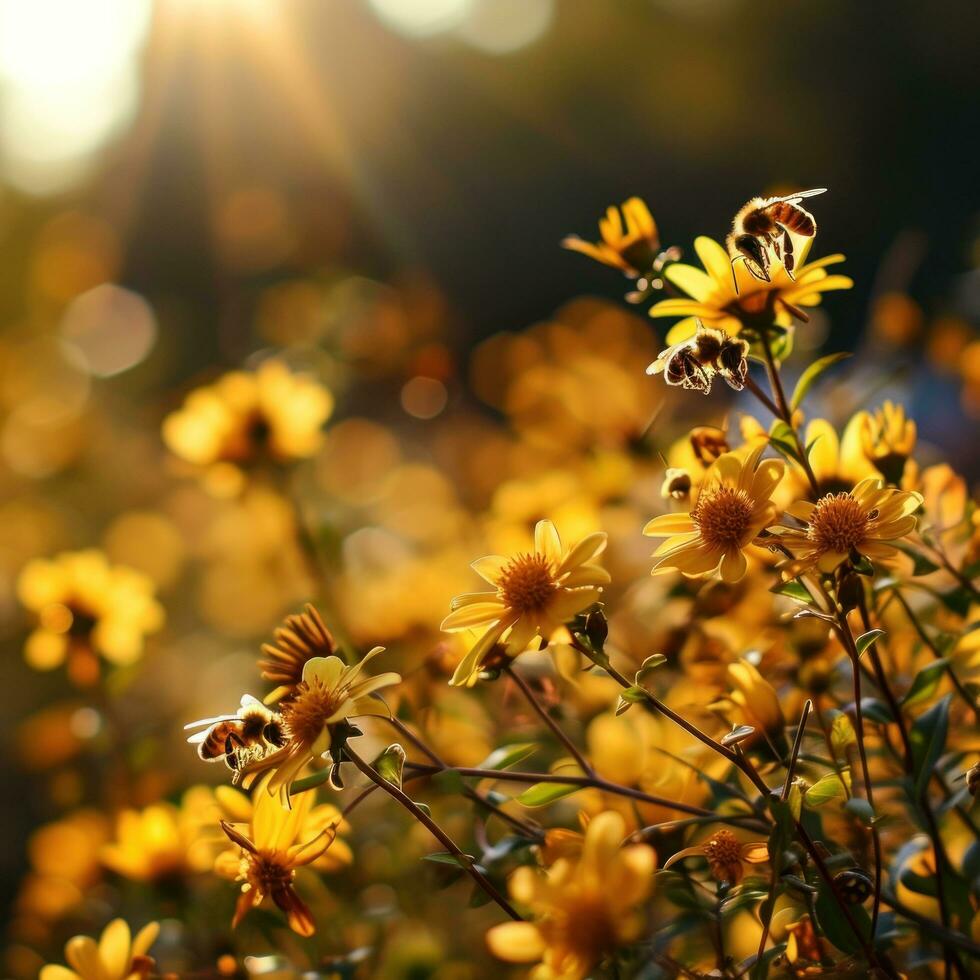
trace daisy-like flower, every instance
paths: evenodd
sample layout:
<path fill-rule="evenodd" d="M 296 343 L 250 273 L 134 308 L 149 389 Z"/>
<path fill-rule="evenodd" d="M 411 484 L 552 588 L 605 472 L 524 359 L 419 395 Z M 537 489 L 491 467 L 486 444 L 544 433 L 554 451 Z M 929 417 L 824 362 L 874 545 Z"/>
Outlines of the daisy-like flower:
<path fill-rule="evenodd" d="M 808 501 L 797 501 L 788 508 L 787 513 L 805 523 L 805 528 L 779 528 L 779 536 L 783 544 L 795 556 L 782 567 L 783 578 L 790 579 L 814 568 L 825 573 L 833 572 L 843 561 L 855 554 L 875 560 L 889 560 L 898 554 L 894 544 L 912 531 L 916 525 L 915 512 L 923 502 L 922 494 L 884 487 L 880 478 L 863 479 L 851 492 L 824 495 L 815 504 Z"/>
<path fill-rule="evenodd" d="M 219 378 L 215 383 L 196 389 L 189 394 L 182 407 L 164 420 L 162 433 L 165 444 L 176 456 L 200 467 L 234 467 L 268 459 L 278 463 L 287 463 L 314 455 L 321 443 L 321 428 L 332 412 L 334 401 L 331 392 L 311 377 L 294 373 L 281 361 L 271 359 L 264 362 L 254 371 L 232 371 Z"/>
<path fill-rule="evenodd" d="M 87 936 L 76 936 L 69 940 L 65 948 L 65 957 L 72 969 L 59 965 L 47 965 L 40 970 L 39 980 L 145 980 L 154 968 L 153 960 L 146 955 L 158 935 L 159 925 L 155 922 L 148 923 L 133 939 L 128 925 L 123 919 L 115 919 L 105 927 L 98 942 Z"/>
<path fill-rule="evenodd" d="M 764 863 L 770 858 L 766 841 L 742 842 L 729 829 L 719 829 L 700 845 L 686 848 L 672 855 L 664 864 L 664 871 L 685 858 L 697 856 L 707 860 L 711 875 L 719 882 L 735 885 L 741 882 L 746 871 L 746 866 Z"/>
<path fill-rule="evenodd" d="M 510 963 L 539 964 L 530 974 L 536 980 L 582 980 L 605 957 L 622 945 L 637 939 L 643 930 L 643 917 L 637 909 L 652 890 L 655 853 L 646 844 L 621 845 L 627 830 L 622 815 L 608 810 L 589 821 L 580 855 L 560 857 L 543 873 L 526 866 L 518 869 L 509 879 L 509 891 L 517 904 L 530 908 L 534 921 L 507 923 L 493 927 L 486 936 L 491 953 Z"/>
<path fill-rule="evenodd" d="M 260 786 L 251 809 L 248 829 L 223 820 L 221 828 L 235 847 L 219 855 L 214 870 L 223 877 L 243 882 L 231 926 L 236 927 L 250 910 L 260 905 L 267 897 L 286 914 L 290 929 L 306 938 L 315 932 L 315 922 L 310 911 L 293 887 L 296 869 L 320 861 L 334 842 L 342 822 L 340 814 L 331 808 L 329 814 L 315 814 L 315 790 L 296 794 L 291 810 L 284 808 Z"/>
<path fill-rule="evenodd" d="M 286 742 L 281 749 L 249 763 L 240 770 L 250 783 L 258 773 L 270 771 L 271 775 L 265 786 L 270 794 L 279 793 L 285 803 L 289 803 L 289 788 L 305 765 L 317 758 L 330 757 L 332 764 L 331 784 L 339 788 L 339 768 L 343 752 L 335 746 L 335 736 L 339 734 L 345 738 L 360 733 L 349 725 L 349 719 L 366 716 L 391 717 L 383 700 L 373 696 L 378 690 L 401 683 L 401 675 L 390 671 L 376 676 L 362 676 L 365 666 L 385 648 L 375 646 L 355 666 L 348 666 L 337 656 L 315 657 L 305 662 L 300 683 L 292 690 L 292 698 L 282 705 L 281 714 Z"/>
<path fill-rule="evenodd" d="M 272 644 L 263 644 L 261 649 L 264 657 L 258 664 L 263 678 L 278 685 L 265 699 L 266 704 L 277 702 L 290 695 L 302 681 L 304 667 L 308 661 L 317 657 L 333 656 L 337 650 L 337 643 L 316 608 L 307 603 L 302 613 L 288 616 L 280 627 L 275 630 Z"/>
<path fill-rule="evenodd" d="M 116 665 L 129 665 L 142 655 L 146 635 L 159 630 L 164 623 L 164 610 L 154 595 L 154 584 L 148 576 L 131 568 L 110 564 L 105 554 L 95 549 L 63 553 L 48 559 L 33 559 L 22 569 L 17 584 L 17 593 L 23 605 L 37 615 L 37 626 L 27 639 L 24 652 L 26 661 L 37 670 L 52 669 L 67 661 L 70 674 L 78 683 L 90 683 L 98 677 L 98 655 Z"/>
<path fill-rule="evenodd" d="M 699 319 L 707 326 L 736 336 L 747 320 L 753 320 L 770 308 L 776 324 L 789 327 L 794 317 L 806 319 L 801 308 L 819 305 L 822 293 L 852 287 L 853 281 L 844 275 L 828 275 L 826 267 L 843 261 L 844 255 L 834 254 L 809 263 L 805 261 L 814 239 L 804 239 L 799 246 L 794 281 L 780 262 L 774 262 L 770 269 L 770 281 L 757 279 L 742 261 L 732 266 L 730 256 L 720 243 L 702 235 L 695 240 L 695 249 L 705 268 L 701 269 L 682 263 L 674 263 L 664 270 L 664 277 L 686 293 L 688 298 L 663 299 L 651 308 L 650 315 L 656 317 L 682 317 L 667 333 L 667 344 L 675 345 L 695 336 Z"/>
<path fill-rule="evenodd" d="M 705 475 L 690 512 L 662 515 L 650 521 L 644 529 L 644 535 L 666 539 L 655 551 L 654 575 L 675 569 L 692 578 L 718 572 L 725 583 L 737 582 L 745 573 L 747 565 L 744 551 L 776 518 L 777 510 L 771 501 L 772 494 L 782 478 L 784 467 L 782 461 L 774 459 L 759 461 L 766 446 L 758 445 L 743 460 L 733 453 L 724 453 L 711 465 Z"/>
<path fill-rule="evenodd" d="M 619 269 L 630 278 L 636 278 L 653 267 L 660 249 L 660 241 L 656 224 L 646 204 L 639 197 L 633 197 L 622 203 L 621 210 L 612 205 L 607 209 L 606 216 L 599 221 L 601 240 L 596 243 L 587 242 L 576 235 L 567 236 L 562 242 L 563 247 L 576 251 L 611 267 Z"/>
<path fill-rule="evenodd" d="M 546 638 L 599 599 L 602 586 L 610 581 L 608 573 L 593 562 L 606 547 L 607 535 L 601 532 L 590 534 L 573 546 L 564 548 L 553 522 L 543 519 L 536 524 L 534 534 L 534 551 L 509 558 L 495 555 L 482 558 L 472 564 L 473 569 L 494 587 L 495 591 L 459 595 L 452 600 L 452 612 L 442 621 L 441 629 L 450 632 L 472 629 L 485 629 L 484 633 L 456 669 L 451 683 L 458 686 L 474 684 L 486 660 L 499 642 L 505 656 L 513 658 L 524 651 L 535 636 Z"/>

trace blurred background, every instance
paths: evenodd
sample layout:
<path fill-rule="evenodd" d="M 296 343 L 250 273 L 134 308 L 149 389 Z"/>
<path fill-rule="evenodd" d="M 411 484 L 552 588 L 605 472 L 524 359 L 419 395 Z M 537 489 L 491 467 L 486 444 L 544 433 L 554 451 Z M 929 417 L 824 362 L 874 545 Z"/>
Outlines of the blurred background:
<path fill-rule="evenodd" d="M 24 841 L 37 822 L 84 798 L 84 777 L 60 758 L 102 723 L 87 704 L 59 701 L 42 727 L 33 723 L 64 681 L 28 670 L 20 654 L 26 627 L 15 598 L 15 577 L 29 556 L 93 544 L 149 573 L 163 593 L 192 578 L 196 599 L 167 603 L 171 658 L 143 679 L 127 709 L 137 732 L 144 709 L 174 727 L 212 711 L 190 709 L 186 665 L 213 651 L 212 682 L 246 667 L 255 641 L 310 591 L 297 555 L 277 555 L 276 594 L 267 590 L 268 556 L 237 558 L 231 585 L 227 544 L 260 526 L 276 539 L 277 504 L 254 501 L 215 531 L 213 513 L 176 480 L 159 442 L 159 424 L 191 388 L 273 346 L 321 375 L 337 396 L 336 420 L 349 420 L 317 464 L 313 483 L 347 500 L 423 446 L 426 459 L 459 461 L 465 450 L 439 436 L 448 417 L 475 439 L 501 411 L 502 373 L 488 338 L 547 320 L 574 297 L 589 294 L 608 303 L 611 345 L 638 337 L 634 383 L 640 388 L 663 325 L 622 313 L 623 277 L 558 247 L 570 231 L 591 239 L 605 206 L 640 194 L 657 219 L 663 241 L 686 249 L 698 233 L 723 239 L 734 211 L 751 196 L 780 186 L 830 187 L 814 206 L 821 226 L 815 255 L 844 251 L 855 290 L 830 296 L 810 323 L 804 348 L 862 349 L 874 362 L 882 393 L 897 392 L 916 418 L 926 453 L 945 451 L 974 484 L 980 476 L 980 186 L 977 179 L 980 14 L 974 3 L 810 4 L 703 0 L 0 0 L 0 608 L 4 646 L 0 706 L 6 732 L 1 907 L 8 909 L 28 862 Z M 411 494 L 452 496 L 481 507 L 492 492 L 493 474 L 473 466 L 465 482 L 407 482 Z M 178 784 L 165 779 L 139 789 L 147 801 Z M 852 377 L 851 408 L 862 395 L 860 374 Z M 590 340 L 601 351 L 605 330 L 599 322 Z"/>

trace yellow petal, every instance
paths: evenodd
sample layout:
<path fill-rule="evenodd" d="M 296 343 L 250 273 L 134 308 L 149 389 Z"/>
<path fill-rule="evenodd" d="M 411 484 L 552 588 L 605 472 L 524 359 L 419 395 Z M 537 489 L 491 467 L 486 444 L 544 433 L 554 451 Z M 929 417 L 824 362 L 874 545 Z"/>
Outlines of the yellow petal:
<path fill-rule="evenodd" d="M 539 961 L 544 953 L 546 946 L 536 926 L 528 922 L 509 922 L 492 927 L 486 934 L 487 946 L 493 955 L 508 962 L 521 963 L 531 963 Z"/>

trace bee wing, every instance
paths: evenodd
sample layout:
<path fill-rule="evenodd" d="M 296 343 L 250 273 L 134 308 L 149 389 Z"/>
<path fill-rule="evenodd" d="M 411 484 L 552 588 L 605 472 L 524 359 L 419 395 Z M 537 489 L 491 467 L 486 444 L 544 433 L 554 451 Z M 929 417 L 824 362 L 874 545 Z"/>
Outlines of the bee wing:
<path fill-rule="evenodd" d="M 184 726 L 184 730 L 188 730 L 196 728 L 209 728 L 217 723 L 226 721 L 237 720 L 237 715 L 228 715 L 226 714 L 204 719 L 190 723 Z"/>
<path fill-rule="evenodd" d="M 793 194 L 780 198 L 776 199 L 778 201 L 793 204 L 799 203 L 803 199 L 816 196 L 824 193 L 829 189 L 825 188 L 815 188 L 809 190 L 797 192 Z"/>
<path fill-rule="evenodd" d="M 210 733 L 210 729 L 205 729 L 195 733 L 189 737 L 188 736 L 187 742 L 193 744 L 199 744 L 205 741 Z"/>
<path fill-rule="evenodd" d="M 680 345 L 678 344 L 661 351 L 657 358 L 646 369 L 646 374 L 651 375 L 661 373 L 665 368 L 667 364 Z"/>

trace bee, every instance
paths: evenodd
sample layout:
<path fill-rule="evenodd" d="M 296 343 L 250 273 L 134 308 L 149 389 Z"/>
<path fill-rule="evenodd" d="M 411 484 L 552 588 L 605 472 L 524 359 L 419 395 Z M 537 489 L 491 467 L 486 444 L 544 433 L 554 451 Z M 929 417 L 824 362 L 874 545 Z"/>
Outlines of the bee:
<path fill-rule="evenodd" d="M 204 728 L 190 736 L 187 741 L 198 746 L 199 757 L 205 761 L 216 761 L 223 758 L 229 769 L 236 771 L 240 766 L 244 756 L 252 754 L 263 756 L 272 750 L 283 746 L 287 739 L 281 716 L 247 693 L 242 697 L 240 706 L 235 715 L 222 715 L 185 725 L 185 730 Z"/>
<path fill-rule="evenodd" d="M 793 234 L 810 239 L 816 234 L 817 225 L 813 215 L 799 204 L 802 200 L 824 193 L 827 188 L 817 188 L 781 197 L 764 199 L 759 197 L 754 198 L 741 208 L 735 217 L 731 231 L 726 242 L 731 261 L 736 290 L 738 285 L 734 275 L 734 264 L 741 259 L 756 278 L 771 282 L 769 271 L 772 256 L 781 261 L 788 275 L 792 280 L 795 263 Z"/>
<path fill-rule="evenodd" d="M 710 392 L 714 375 L 719 372 L 731 387 L 739 391 L 743 388 L 747 369 L 746 356 L 748 345 L 744 340 L 732 338 L 722 331 L 707 328 L 699 322 L 697 331 L 694 337 L 665 349 L 647 369 L 648 374 L 663 373 L 667 384 L 697 390 L 706 394 Z"/>

